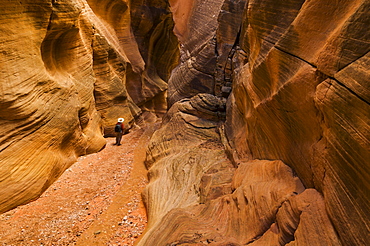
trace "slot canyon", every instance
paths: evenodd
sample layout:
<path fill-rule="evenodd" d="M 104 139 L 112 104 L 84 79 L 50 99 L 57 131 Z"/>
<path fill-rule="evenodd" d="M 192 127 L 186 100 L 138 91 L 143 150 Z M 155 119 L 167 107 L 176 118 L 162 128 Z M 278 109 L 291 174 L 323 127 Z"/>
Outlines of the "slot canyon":
<path fill-rule="evenodd" d="M 370 245 L 370 0 L 362 0 L 42 0 L 0 0 L 0 228 L 0 245 L 128 245 L 149 246 L 202 245 L 225 246 L 263 246 Z M 63 196 L 65 200 L 86 205 L 106 201 L 97 194 L 94 201 L 71 195 L 73 190 L 92 194 L 95 189 L 110 189 L 112 204 L 104 213 L 85 211 L 96 215 L 95 220 L 112 228 L 127 220 L 125 204 L 134 199 L 140 208 L 144 228 L 130 242 L 106 239 L 95 223 L 85 224 L 82 232 L 68 239 L 70 230 L 31 241 L 26 235 L 10 241 L 10 235 L 26 222 L 28 206 L 50 196 L 55 201 Z M 114 125 L 122 117 L 127 130 L 122 139 L 122 146 L 114 146 Z M 51 221 L 58 208 L 33 207 L 41 217 L 43 208 Z M 57 193 L 61 184 L 66 182 L 65 193 Z M 71 215 L 66 224 L 76 224 L 76 218 Z M 143 163 L 142 171 L 134 169 L 137 162 Z M 112 177 L 119 186 L 109 188 Z M 62 178 L 71 172 L 81 176 Z M 85 184 L 82 178 L 89 179 L 95 185 Z M 131 175 L 133 181 L 123 181 Z M 97 158 L 95 164 L 88 158 Z M 14 212 L 22 207 L 24 212 Z"/>

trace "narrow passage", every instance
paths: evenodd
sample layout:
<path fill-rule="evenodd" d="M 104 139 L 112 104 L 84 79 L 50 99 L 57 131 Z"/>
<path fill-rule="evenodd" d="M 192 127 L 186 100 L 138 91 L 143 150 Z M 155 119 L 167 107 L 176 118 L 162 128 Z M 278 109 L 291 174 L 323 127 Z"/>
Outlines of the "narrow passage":
<path fill-rule="evenodd" d="M 37 200 L 28 204 L 17 208 L 0 215 L 0 245 L 102 245 L 133 245 L 145 228 L 147 220 L 144 206 L 141 200 L 141 193 L 147 183 L 147 174 L 144 164 L 146 145 L 155 127 L 148 127 L 144 129 L 139 129 L 123 136 L 121 146 L 114 146 L 115 138 L 107 138 L 107 145 L 101 152 L 81 157 Z"/>

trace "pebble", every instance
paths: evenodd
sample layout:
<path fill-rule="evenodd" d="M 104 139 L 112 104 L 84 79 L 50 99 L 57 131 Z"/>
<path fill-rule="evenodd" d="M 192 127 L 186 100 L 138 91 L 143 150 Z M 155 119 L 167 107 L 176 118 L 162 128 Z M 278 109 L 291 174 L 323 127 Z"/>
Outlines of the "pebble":
<path fill-rule="evenodd" d="M 76 242 L 88 227 L 98 218 L 101 213 L 105 212 L 107 207 L 112 201 L 112 196 L 128 177 L 132 170 L 131 166 L 133 162 L 130 158 L 133 151 L 127 151 L 122 159 L 128 164 L 122 169 L 110 169 L 114 172 L 108 176 L 104 176 L 106 169 L 101 168 L 102 161 L 97 165 L 91 158 L 103 160 L 104 158 L 97 158 L 100 153 L 83 157 L 78 161 L 86 160 L 82 163 L 77 163 L 73 168 L 69 168 L 62 178 L 56 181 L 47 194 L 44 201 L 40 199 L 34 203 L 27 204 L 23 208 L 17 209 L 24 213 L 21 220 L 13 224 L 14 229 L 18 225 L 18 241 L 38 242 L 38 245 L 50 245 L 57 240 L 60 245 L 72 245 L 71 242 Z M 131 246 L 136 239 L 140 236 L 145 227 L 146 220 L 145 215 L 141 216 L 136 216 L 140 198 L 134 197 L 127 204 L 121 208 L 127 213 L 118 224 L 111 225 L 112 230 L 117 234 L 111 243 L 115 242 L 118 245 L 124 245 Z M 4 221 L 12 218 L 13 213 L 7 216 L 3 215 L 1 219 Z M 95 236 L 106 232 L 98 230 L 93 232 Z M 72 193 L 71 190 L 77 187 L 76 191 L 82 191 L 82 193 Z M 67 199 L 62 199 L 62 197 L 56 197 L 55 194 L 59 196 L 65 193 Z M 35 216 L 42 207 L 42 216 Z M 106 180 L 100 180 L 92 177 L 106 177 Z M 98 182 L 102 182 L 102 186 L 95 188 Z M 29 215 L 26 211 L 37 211 L 33 214 Z M 87 183 L 93 181 L 93 185 L 86 185 Z M 46 205 L 55 205 L 47 209 Z M 145 181 L 141 185 L 143 186 L 147 185 Z M 77 176 L 81 180 L 76 180 Z M 28 243 L 27 245 L 36 245 Z M 43 238 L 42 242 L 38 241 Z M 106 182 L 108 179 L 110 183 Z"/>

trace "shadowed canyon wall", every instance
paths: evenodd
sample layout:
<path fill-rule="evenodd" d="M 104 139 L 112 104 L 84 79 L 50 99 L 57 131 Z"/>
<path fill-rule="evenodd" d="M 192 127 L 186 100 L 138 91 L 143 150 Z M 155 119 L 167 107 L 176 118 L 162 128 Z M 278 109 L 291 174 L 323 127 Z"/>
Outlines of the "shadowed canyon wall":
<path fill-rule="evenodd" d="M 247 53 L 248 62 L 240 67 L 233 86 L 233 92 L 229 100 L 230 109 L 226 125 L 226 131 L 231 145 L 242 158 L 282 160 L 294 169 L 307 188 L 315 188 L 323 194 L 327 211 L 344 245 L 364 245 L 370 241 L 369 234 L 370 209 L 369 204 L 370 195 L 369 128 L 370 110 L 368 97 L 369 93 L 369 66 L 370 34 L 365 28 L 370 22 L 369 13 L 370 3 L 366 1 L 339 1 L 335 3 L 329 3 L 325 1 L 289 1 L 289 7 L 272 1 L 264 6 L 258 1 L 249 1 L 248 9 L 249 17 L 242 29 L 240 47 Z M 272 6 L 276 13 L 288 13 L 282 19 L 271 11 Z M 243 125 L 243 130 L 236 130 L 239 125 Z M 264 12 L 262 19 L 258 12 Z"/>
<path fill-rule="evenodd" d="M 123 116 L 128 127 L 143 119 L 149 121 L 163 116 L 161 128 L 154 134 L 148 146 L 146 164 L 149 171 L 150 183 L 143 194 L 148 213 L 148 227 L 138 245 L 365 245 L 369 242 L 370 200 L 369 128 L 370 118 L 369 98 L 370 2 L 365 0 L 327 2 L 323 0 L 131 0 L 42 0 L 17 2 L 0 0 L 0 42 L 0 213 L 35 199 L 73 163 L 78 156 L 98 151 L 105 146 L 104 136 L 112 136 L 114 122 Z"/>
<path fill-rule="evenodd" d="M 171 108 L 163 120 L 161 129 L 154 134 L 148 148 L 147 164 L 149 171 L 150 183 L 144 192 L 149 220 L 148 229 L 138 245 L 367 245 L 370 240 L 370 200 L 369 125 L 370 121 L 369 92 L 369 67 L 370 33 L 367 29 L 369 22 L 370 1 L 349 1 L 293 0 L 289 1 L 263 0 L 204 0 L 180 1 L 172 0 L 170 4 L 174 14 L 175 32 L 179 39 L 181 50 L 180 64 L 173 70 L 168 87 L 168 103 Z"/>
<path fill-rule="evenodd" d="M 172 18 L 167 6 L 162 4 L 157 12 L 147 11 L 146 21 L 151 24 L 144 30 L 140 29 L 141 38 L 139 43 L 135 38 L 135 28 L 139 28 L 141 20 L 140 11 L 144 8 L 150 9 L 155 3 L 143 3 L 132 8 L 130 1 L 118 0 L 108 1 L 80 0 L 43 0 L 29 1 L 1 1 L 0 18 L 1 43 L 0 50 L 0 177 L 0 213 L 36 198 L 74 162 L 78 156 L 98 151 L 105 146 L 104 136 L 112 136 L 114 125 L 118 117 L 124 117 L 126 126 L 131 127 L 135 120 L 143 114 L 143 119 L 150 120 L 155 116 L 163 115 L 166 110 L 166 93 L 168 76 L 178 57 L 178 44 L 168 20 Z M 166 67 L 159 64 L 158 60 L 165 60 L 169 62 Z M 164 41 L 162 34 L 168 35 Z"/>

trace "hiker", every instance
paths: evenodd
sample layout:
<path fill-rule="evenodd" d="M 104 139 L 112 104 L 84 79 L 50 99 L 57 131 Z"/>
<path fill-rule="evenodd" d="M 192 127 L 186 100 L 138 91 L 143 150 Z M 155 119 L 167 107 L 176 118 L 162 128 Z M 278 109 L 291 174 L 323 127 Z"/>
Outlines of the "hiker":
<path fill-rule="evenodd" d="M 123 118 L 119 118 L 118 121 L 115 126 L 116 138 L 116 143 L 114 145 L 120 146 L 121 144 L 122 134 L 123 136 L 124 123 L 123 125 L 124 120 Z"/>

